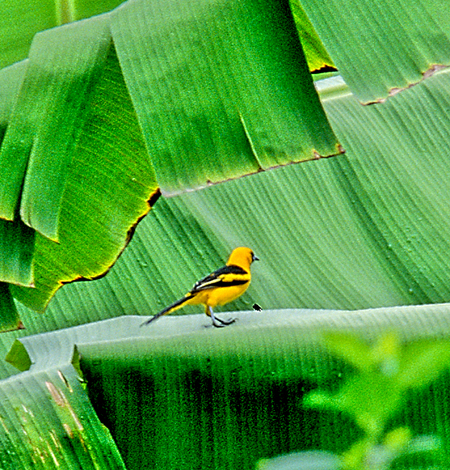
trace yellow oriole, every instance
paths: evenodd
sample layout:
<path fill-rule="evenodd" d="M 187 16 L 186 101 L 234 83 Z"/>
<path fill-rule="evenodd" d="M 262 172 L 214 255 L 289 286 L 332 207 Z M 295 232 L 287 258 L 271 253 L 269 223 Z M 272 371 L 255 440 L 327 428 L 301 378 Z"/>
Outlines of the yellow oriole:
<path fill-rule="evenodd" d="M 195 283 L 193 287 L 184 297 L 170 305 L 158 313 L 148 320 L 141 324 L 141 326 L 147 325 L 162 316 L 170 313 L 186 305 L 194 305 L 203 304 L 206 308 L 205 313 L 211 317 L 212 323 L 215 327 L 222 327 L 234 322 L 236 319 L 222 320 L 214 315 L 213 308 L 219 305 L 224 305 L 234 300 L 243 294 L 247 289 L 251 280 L 250 266 L 254 260 L 258 260 L 251 249 L 244 247 L 237 247 L 231 254 L 225 266 L 217 270 Z"/>

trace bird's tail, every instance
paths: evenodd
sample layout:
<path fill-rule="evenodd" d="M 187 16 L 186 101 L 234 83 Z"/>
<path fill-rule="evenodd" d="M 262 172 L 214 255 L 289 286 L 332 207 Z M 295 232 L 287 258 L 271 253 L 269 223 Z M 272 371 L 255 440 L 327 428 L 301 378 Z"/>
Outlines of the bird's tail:
<path fill-rule="evenodd" d="M 144 322 L 140 325 L 141 327 L 147 325 L 152 322 L 156 320 L 162 316 L 170 313 L 180 308 L 189 300 L 193 297 L 190 293 L 184 297 L 173 303 L 159 312 L 148 320 Z"/>

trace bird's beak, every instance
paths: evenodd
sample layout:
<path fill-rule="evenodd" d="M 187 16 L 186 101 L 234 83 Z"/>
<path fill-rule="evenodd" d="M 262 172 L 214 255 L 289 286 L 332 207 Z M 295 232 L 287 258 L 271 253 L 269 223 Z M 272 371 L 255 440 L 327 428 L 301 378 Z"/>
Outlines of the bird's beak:
<path fill-rule="evenodd" d="M 254 254 L 252 254 L 252 263 L 253 261 L 257 261 L 260 259 Z"/>

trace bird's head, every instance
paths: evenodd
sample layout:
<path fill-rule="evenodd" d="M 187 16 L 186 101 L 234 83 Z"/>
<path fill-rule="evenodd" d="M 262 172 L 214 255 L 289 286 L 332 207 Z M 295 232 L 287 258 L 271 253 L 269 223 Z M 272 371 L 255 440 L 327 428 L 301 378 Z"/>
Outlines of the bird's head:
<path fill-rule="evenodd" d="M 244 269 L 249 270 L 250 266 L 253 261 L 259 260 L 259 259 L 250 248 L 244 247 L 238 247 L 233 250 L 227 262 L 227 265 L 235 265 L 243 268 Z"/>

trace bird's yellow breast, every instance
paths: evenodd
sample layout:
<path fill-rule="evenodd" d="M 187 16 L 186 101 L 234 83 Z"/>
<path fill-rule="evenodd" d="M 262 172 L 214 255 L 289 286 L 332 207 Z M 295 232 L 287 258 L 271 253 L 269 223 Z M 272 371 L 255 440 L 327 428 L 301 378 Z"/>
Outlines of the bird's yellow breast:
<path fill-rule="evenodd" d="M 249 285 L 249 281 L 247 283 L 239 285 L 234 286 L 226 287 L 219 289 L 214 290 L 208 298 L 206 305 L 207 305 L 213 308 L 218 305 L 220 306 L 225 304 L 234 300 L 244 293 L 247 289 Z"/>
<path fill-rule="evenodd" d="M 244 293 L 247 289 L 250 282 L 246 282 L 248 283 L 228 287 L 224 287 L 207 289 L 200 291 L 193 296 L 186 304 L 195 305 L 202 304 L 213 308 L 217 306 L 221 306 L 226 304 L 234 300 Z"/>

